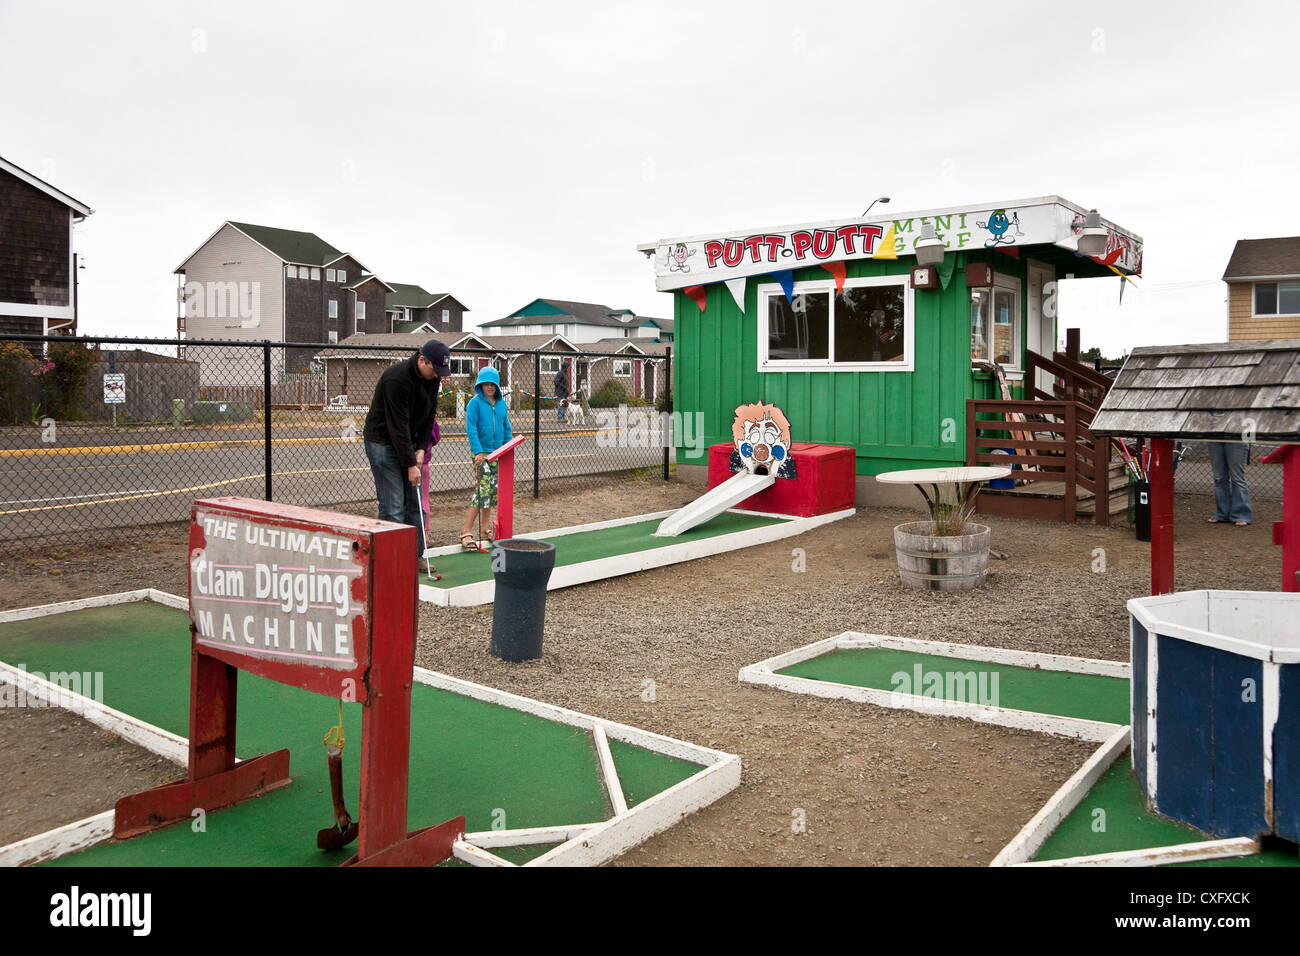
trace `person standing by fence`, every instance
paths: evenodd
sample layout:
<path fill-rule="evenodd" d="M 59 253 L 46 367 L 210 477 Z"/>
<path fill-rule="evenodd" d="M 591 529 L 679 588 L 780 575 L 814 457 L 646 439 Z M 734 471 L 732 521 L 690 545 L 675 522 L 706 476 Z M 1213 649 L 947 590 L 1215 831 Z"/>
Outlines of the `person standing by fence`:
<path fill-rule="evenodd" d="M 426 546 L 421 528 L 419 493 L 420 473 L 426 450 L 432 447 L 437 403 L 441 378 L 450 377 L 449 350 L 443 343 L 431 339 L 409 358 L 390 366 L 379 378 L 364 425 L 364 445 L 374 479 L 380 520 L 413 525 L 417 530 L 417 556 L 422 555 Z"/>
<path fill-rule="evenodd" d="M 1214 478 L 1214 493 L 1216 508 L 1214 515 L 1207 520 L 1211 523 L 1233 523 L 1238 527 L 1245 527 L 1253 521 L 1253 513 L 1245 471 L 1250 451 L 1250 445 L 1242 442 L 1206 442 Z"/>
<path fill-rule="evenodd" d="M 555 394 L 557 401 L 557 419 L 560 423 L 565 420 L 566 403 L 570 393 L 570 385 L 569 381 L 571 364 L 569 360 L 565 358 L 553 381 Z"/>

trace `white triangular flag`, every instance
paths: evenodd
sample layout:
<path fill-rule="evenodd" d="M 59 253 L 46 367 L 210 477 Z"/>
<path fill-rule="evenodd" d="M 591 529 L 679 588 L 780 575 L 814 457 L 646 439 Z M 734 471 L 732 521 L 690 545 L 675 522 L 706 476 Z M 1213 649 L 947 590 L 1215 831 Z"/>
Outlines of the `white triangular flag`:
<path fill-rule="evenodd" d="M 744 276 L 723 281 L 731 294 L 739 310 L 744 313 L 745 305 L 746 279 Z"/>

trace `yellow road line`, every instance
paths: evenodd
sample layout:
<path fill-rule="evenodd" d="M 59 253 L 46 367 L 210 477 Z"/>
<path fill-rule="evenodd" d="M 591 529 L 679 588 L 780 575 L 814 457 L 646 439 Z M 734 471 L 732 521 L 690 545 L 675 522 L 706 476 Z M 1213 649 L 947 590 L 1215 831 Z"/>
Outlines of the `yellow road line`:
<path fill-rule="evenodd" d="M 0 516 L 23 514 L 130 501 L 208 490 L 248 480 L 264 480 L 264 472 L 251 475 L 237 477 L 185 488 L 168 489 L 160 491 L 127 495 L 115 498 L 106 498 L 89 501 L 72 502 L 29 508 L 0 511 Z M 273 472 L 273 478 L 319 474 L 339 474 L 349 472 L 370 472 L 370 467 L 334 468 Z M 430 466 L 447 467 L 464 467 L 469 462 L 432 462 Z M 592 457 L 590 453 L 544 457 L 543 461 L 577 457 Z"/>
<path fill-rule="evenodd" d="M 127 445 L 66 446 L 60 447 L 0 450 L 0 458 L 24 457 L 111 454 L 142 454 L 197 450 L 213 450 L 218 448 L 255 445 L 264 446 L 264 440 L 259 438 Z M 323 437 L 272 439 L 272 446 L 311 444 L 361 444 L 362 438 Z M 594 436 L 596 431 L 584 432 L 543 432 L 546 437 L 571 437 Z M 448 435 L 443 441 L 464 442 L 468 439 L 463 435 Z"/>

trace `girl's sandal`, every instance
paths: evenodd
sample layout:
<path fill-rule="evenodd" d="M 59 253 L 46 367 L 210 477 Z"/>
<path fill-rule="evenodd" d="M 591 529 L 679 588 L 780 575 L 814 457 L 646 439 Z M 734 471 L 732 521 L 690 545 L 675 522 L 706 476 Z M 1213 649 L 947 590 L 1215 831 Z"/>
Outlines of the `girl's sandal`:
<path fill-rule="evenodd" d="M 480 550 L 474 540 L 473 535 L 468 533 L 462 535 L 460 538 L 460 544 L 463 550 L 473 552 Z"/>

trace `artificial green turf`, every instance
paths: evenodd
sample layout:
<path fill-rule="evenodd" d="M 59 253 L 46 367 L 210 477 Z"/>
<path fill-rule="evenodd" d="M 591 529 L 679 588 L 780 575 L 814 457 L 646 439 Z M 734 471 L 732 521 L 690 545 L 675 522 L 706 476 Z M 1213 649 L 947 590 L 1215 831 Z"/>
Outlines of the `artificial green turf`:
<path fill-rule="evenodd" d="M 557 567 L 659 548 L 780 523 L 791 519 L 725 512 L 712 519 L 675 537 L 654 538 L 653 534 L 663 519 L 658 519 L 554 537 Z M 435 581 L 426 575 L 419 576 L 421 584 L 442 588 L 450 588 L 492 579 L 491 555 L 478 552 L 460 552 L 431 559 L 443 579 Z"/>
<path fill-rule="evenodd" d="M 1129 682 L 1123 678 L 1070 673 L 999 664 L 885 648 L 839 649 L 780 670 L 779 674 L 926 696 L 925 675 L 936 673 L 944 677 L 944 693 L 947 694 L 947 673 L 977 674 L 973 690 L 980 687 L 978 675 L 986 675 L 983 686 L 992 694 L 994 673 L 998 680 L 996 699 L 966 701 L 1025 711 L 1121 724 L 1129 723 Z M 915 686 L 915 666 L 922 667 L 922 686 Z M 907 682 L 895 681 L 895 674 L 905 674 Z"/>
<path fill-rule="evenodd" d="M 1138 779 L 1132 770 L 1129 754 L 1125 752 L 1110 766 L 1080 803 L 1061 823 L 1033 859 L 1042 861 L 1208 841 L 1214 837 L 1146 809 Z M 1183 866 L 1300 866 L 1300 858 L 1277 850 L 1269 850 L 1264 853 L 1241 857 L 1177 864 Z"/>
<path fill-rule="evenodd" d="M 682 762 L 675 763 L 654 759 L 661 755 L 609 738 L 608 743 L 628 807 L 633 807 L 647 799 L 683 781 L 699 770 L 693 765 Z"/>
<path fill-rule="evenodd" d="M 464 814 L 468 831 L 599 822 L 611 815 L 589 732 L 418 683 L 413 686 L 409 826 L 411 830 Z M 243 673 L 239 681 L 237 745 L 242 758 L 288 746 L 294 782 L 286 788 L 206 816 L 204 833 L 182 824 L 127 841 L 102 845 L 55 862 L 66 865 L 336 865 L 355 851 L 355 845 L 333 854 L 315 849 L 315 833 L 332 820 L 323 736 L 338 718 L 336 701 Z M 36 671 L 103 671 L 104 703 L 183 736 L 188 733 L 189 633 L 186 613 L 145 602 L 58 614 L 0 626 L 0 660 Z M 691 763 L 629 747 L 619 770 L 629 792 L 648 795 L 700 769 Z M 345 704 L 345 779 L 348 808 L 357 814 L 361 734 L 361 705 Z M 525 860 L 546 850 L 526 847 L 517 853 Z"/>

